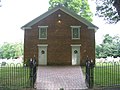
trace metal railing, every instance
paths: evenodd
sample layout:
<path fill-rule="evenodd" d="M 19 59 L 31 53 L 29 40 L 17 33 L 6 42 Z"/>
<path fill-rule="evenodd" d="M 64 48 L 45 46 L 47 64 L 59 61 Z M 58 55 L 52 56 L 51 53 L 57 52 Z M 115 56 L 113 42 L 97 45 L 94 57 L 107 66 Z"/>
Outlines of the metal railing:
<path fill-rule="evenodd" d="M 101 88 L 99 89 L 104 88 L 119 88 L 120 90 L 120 62 L 98 62 L 100 63 L 96 62 L 94 66 L 93 62 L 90 61 L 92 60 L 87 60 L 86 63 L 86 79 L 85 79 L 87 87 L 90 88 Z"/>
<path fill-rule="evenodd" d="M 30 68 L 28 67 L 23 67 L 23 65 L 21 64 L 16 64 L 10 63 L 12 64 L 0 65 L 0 90 L 8 90 L 19 89 L 26 88 L 30 87 L 30 82 L 29 78 Z"/>
<path fill-rule="evenodd" d="M 120 87 L 120 62 L 104 62 L 102 63 L 96 63 L 94 70 L 94 86 L 97 87 Z"/>
<path fill-rule="evenodd" d="M 3 63 L 0 63 L 0 90 L 22 90 L 24 88 L 34 88 L 34 86 L 36 79 L 36 62 L 37 61 L 34 60 L 30 61 L 30 66 L 23 66 L 25 65 L 18 63 L 19 64 L 10 63 L 12 64 L 7 64 L 7 63 L 3 65 Z"/>

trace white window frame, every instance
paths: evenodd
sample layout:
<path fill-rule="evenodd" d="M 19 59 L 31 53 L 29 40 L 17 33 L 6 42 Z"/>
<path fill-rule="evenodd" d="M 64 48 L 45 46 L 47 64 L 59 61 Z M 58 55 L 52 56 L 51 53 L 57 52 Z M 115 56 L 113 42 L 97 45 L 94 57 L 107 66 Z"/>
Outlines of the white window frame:
<path fill-rule="evenodd" d="M 80 39 L 80 27 L 82 26 L 71 26 L 71 29 L 72 39 Z M 78 38 L 74 38 L 73 35 L 73 29 L 76 28 L 78 29 Z"/>
<path fill-rule="evenodd" d="M 38 26 L 39 30 L 39 39 L 47 39 L 47 31 L 48 26 Z M 41 28 L 45 28 L 46 32 L 46 37 L 44 38 L 43 38 L 40 36 Z"/>

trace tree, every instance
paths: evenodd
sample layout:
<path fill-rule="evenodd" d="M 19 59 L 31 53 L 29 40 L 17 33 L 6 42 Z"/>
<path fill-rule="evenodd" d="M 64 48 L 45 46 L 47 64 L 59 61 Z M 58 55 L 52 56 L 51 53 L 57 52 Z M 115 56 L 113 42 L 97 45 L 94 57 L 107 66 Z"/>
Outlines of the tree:
<path fill-rule="evenodd" d="M 0 1 L 0 8 L 2 5 L 1 4 L 1 0 Z"/>
<path fill-rule="evenodd" d="M 50 6 L 49 9 L 50 9 L 60 4 L 61 4 L 66 7 L 73 11 L 82 17 L 86 18 L 88 21 L 92 22 L 92 19 L 93 15 L 91 11 L 90 10 L 89 3 L 88 5 L 88 0 L 50 0 L 49 2 Z"/>
<path fill-rule="evenodd" d="M 101 45 L 96 45 L 96 57 L 99 58 L 103 57 L 103 55 L 101 54 L 104 54 L 100 52 L 103 52 Z"/>
<path fill-rule="evenodd" d="M 104 36 L 103 43 L 106 44 L 111 44 L 113 39 L 109 34 L 107 34 Z"/>
<path fill-rule="evenodd" d="M 111 0 L 114 1 L 113 5 L 116 9 L 118 13 L 118 14 L 120 18 L 120 0 Z"/>
<path fill-rule="evenodd" d="M 96 15 L 100 17 L 103 17 L 105 21 L 106 19 L 107 23 L 117 23 L 120 19 L 120 0 L 96 0 Z"/>
<path fill-rule="evenodd" d="M 108 34 L 107 33 L 104 37 L 102 44 L 98 45 L 96 45 L 96 56 L 97 58 L 110 56 L 119 57 L 120 57 L 120 37 L 116 35 L 116 36 L 113 37 Z"/>
<path fill-rule="evenodd" d="M 23 45 L 20 41 L 20 43 L 9 43 L 5 42 L 0 48 L 0 58 L 9 58 L 7 59 L 11 58 L 15 58 L 23 55 Z"/>
<path fill-rule="evenodd" d="M 120 37 L 118 36 L 114 36 L 113 39 L 114 46 L 113 50 L 114 48 L 113 52 L 113 56 L 117 57 L 118 55 L 120 58 Z"/>

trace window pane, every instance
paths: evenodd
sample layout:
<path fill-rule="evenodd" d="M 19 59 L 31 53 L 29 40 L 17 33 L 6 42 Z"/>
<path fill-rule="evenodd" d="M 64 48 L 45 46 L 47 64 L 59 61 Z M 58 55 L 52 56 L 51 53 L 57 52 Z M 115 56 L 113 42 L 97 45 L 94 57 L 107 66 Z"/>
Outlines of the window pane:
<path fill-rule="evenodd" d="M 46 28 L 40 28 L 40 38 L 47 38 L 47 32 Z"/>
<path fill-rule="evenodd" d="M 73 38 L 79 38 L 79 32 L 78 28 L 73 28 Z"/>

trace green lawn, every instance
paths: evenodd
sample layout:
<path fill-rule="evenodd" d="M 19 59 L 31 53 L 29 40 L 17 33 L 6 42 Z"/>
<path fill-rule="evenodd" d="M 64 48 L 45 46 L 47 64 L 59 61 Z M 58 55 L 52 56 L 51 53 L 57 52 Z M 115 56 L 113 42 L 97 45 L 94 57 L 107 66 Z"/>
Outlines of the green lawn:
<path fill-rule="evenodd" d="M 1 68 L 0 66 L 0 88 L 2 86 L 3 87 L 8 89 L 6 90 L 18 88 L 16 89 L 20 88 L 18 89 L 23 88 L 30 87 L 30 81 L 29 77 L 30 71 L 28 67 L 3 67 Z"/>
<path fill-rule="evenodd" d="M 115 86 L 120 85 L 120 65 L 116 64 L 110 64 L 112 63 L 108 64 L 103 64 L 99 65 L 101 64 L 95 66 L 94 71 L 94 82 L 95 86 Z"/>
<path fill-rule="evenodd" d="M 99 64 L 97 63 L 94 69 L 94 86 L 96 87 L 100 87 L 109 86 L 107 87 L 111 86 L 115 86 L 119 85 L 120 87 L 120 64 L 117 64 L 113 63 L 115 64 L 111 63 L 104 63 L 100 64 L 99 62 Z M 85 76 L 85 67 L 82 67 L 82 70 Z"/>

